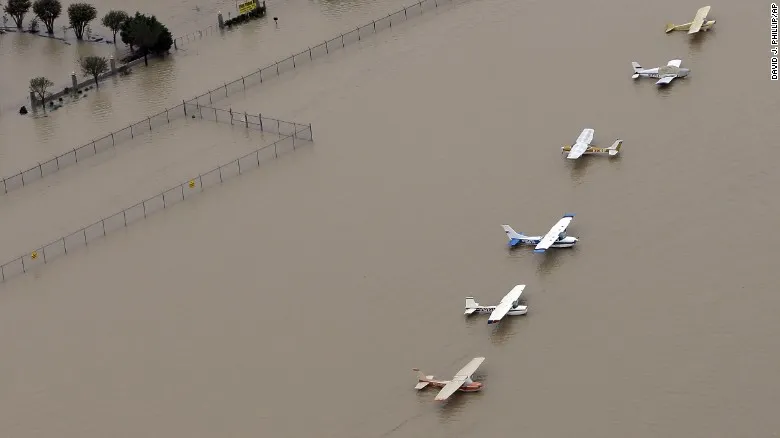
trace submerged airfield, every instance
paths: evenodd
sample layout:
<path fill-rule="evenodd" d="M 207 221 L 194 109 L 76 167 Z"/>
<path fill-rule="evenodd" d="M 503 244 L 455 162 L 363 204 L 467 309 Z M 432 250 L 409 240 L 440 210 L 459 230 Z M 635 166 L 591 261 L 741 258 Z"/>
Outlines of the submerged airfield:
<path fill-rule="evenodd" d="M 463 437 L 516 434 L 543 437 L 770 437 L 780 431 L 776 410 L 780 385 L 777 375 L 780 299 L 771 269 L 777 246 L 778 83 L 768 80 L 768 4 L 713 3 L 714 30 L 697 36 L 664 32 L 664 23 L 688 21 L 700 4 L 667 0 L 632 4 L 611 0 L 599 3 L 471 0 L 417 17 L 238 96 L 221 100 L 219 106 L 313 124 L 315 142 L 34 271 L 0 285 L 0 431 L 13 438 L 66 437 Z M 432 393 L 415 393 L 414 366 L 445 380 L 476 355 L 487 358 L 475 377 L 486 385 L 480 393 L 455 395 L 445 406 L 432 402 Z M 508 251 L 501 223 L 530 235 L 542 234 L 567 211 L 577 214 L 567 232 L 581 239 L 575 247 L 535 255 L 529 247 Z M 506 318 L 494 329 L 484 317 L 462 317 L 465 296 L 494 304 L 516 284 L 524 284 L 528 315 Z M 692 73 L 660 91 L 650 80 L 631 81 L 631 60 L 651 68 L 680 57 Z M 595 128 L 594 144 L 607 147 L 618 137 L 625 141 L 619 157 L 586 156 L 572 163 L 560 151 L 586 127 Z M 5 223 L 4 240 L 21 224 Z"/>

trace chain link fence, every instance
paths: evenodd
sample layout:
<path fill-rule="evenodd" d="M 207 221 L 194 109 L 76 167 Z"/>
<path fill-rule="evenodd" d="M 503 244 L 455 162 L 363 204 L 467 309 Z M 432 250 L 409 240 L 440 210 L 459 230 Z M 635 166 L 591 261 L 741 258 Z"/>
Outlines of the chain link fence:
<path fill-rule="evenodd" d="M 204 109 L 209 105 L 234 93 L 245 91 L 247 87 L 259 84 L 306 64 L 318 58 L 357 42 L 367 36 L 392 27 L 394 23 L 398 23 L 435 9 L 442 5 L 452 3 L 453 0 L 423 0 L 388 15 L 318 44 L 228 83 L 223 84 L 181 104 L 134 123 L 127 127 L 74 149 L 43 163 L 39 163 L 15 175 L 2 179 L 3 193 L 19 188 L 44 177 L 80 160 L 106 150 L 144 131 L 152 131 L 155 127 L 170 122 L 171 118 L 195 113 L 202 118 L 210 117 L 207 112 L 212 111 L 213 117 L 218 118 L 213 108 Z M 258 125 L 263 129 L 268 125 L 260 120 L 267 120 L 258 114 Z M 279 122 L 280 124 L 300 126 L 290 122 Z M 196 31 L 199 38 L 205 31 Z M 294 127 L 285 132 L 296 132 Z"/>
<path fill-rule="evenodd" d="M 252 152 L 190 179 L 186 182 L 163 191 L 138 203 L 62 237 L 0 266 L 0 280 L 4 282 L 13 276 L 25 273 L 36 267 L 50 262 L 58 257 L 88 245 L 92 241 L 109 233 L 125 227 L 156 212 L 172 206 L 231 178 L 259 167 L 262 162 L 277 158 L 284 153 L 294 150 L 313 140 L 310 126 L 297 124 L 283 125 L 287 123 L 279 120 L 249 115 L 256 124 L 273 125 L 283 137 L 274 143 L 261 147 Z M 288 128 L 293 130 L 288 134 L 281 134 Z"/>

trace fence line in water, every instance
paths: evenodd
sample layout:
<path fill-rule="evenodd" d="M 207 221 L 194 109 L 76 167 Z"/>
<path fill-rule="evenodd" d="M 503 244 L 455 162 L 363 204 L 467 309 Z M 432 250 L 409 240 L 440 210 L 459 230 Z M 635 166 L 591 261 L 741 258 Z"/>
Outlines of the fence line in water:
<path fill-rule="evenodd" d="M 296 125 L 296 130 L 273 143 L 261 147 L 256 150 L 191 179 L 186 182 L 163 191 L 134 205 L 93 223 L 65 236 L 63 236 L 24 255 L 16 258 L 0 266 L 0 281 L 5 282 L 8 278 L 25 273 L 36 267 L 47 263 L 75 249 L 87 246 L 89 242 L 116 230 L 126 227 L 130 224 L 153 213 L 174 205 L 208 188 L 220 184 L 231 177 L 236 176 L 258 167 L 264 160 L 276 158 L 287 150 L 294 150 L 301 145 L 302 141 L 309 142 L 313 141 L 310 125 Z M 258 124 L 264 119 L 264 124 L 275 122 L 279 124 L 284 123 L 275 119 L 255 118 Z M 247 123 L 251 119 L 245 118 L 242 122 Z"/>
<path fill-rule="evenodd" d="M 120 142 L 131 139 L 140 134 L 151 131 L 156 127 L 171 123 L 172 119 L 181 116 L 187 116 L 187 110 L 196 106 L 183 103 L 171 108 L 167 109 L 132 124 L 118 131 L 112 132 L 98 139 L 55 157 L 45 162 L 39 163 L 26 170 L 2 180 L 3 194 L 34 182 L 87 158 L 114 147 Z M 259 121 L 251 126 L 260 128 L 261 130 L 282 135 L 290 135 L 306 125 L 265 117 L 259 114 L 254 116 Z M 214 120 L 233 124 L 232 116 L 237 113 L 227 110 L 203 107 L 213 114 Z M 245 127 L 250 128 L 249 123 Z"/>
<path fill-rule="evenodd" d="M 454 0 L 424 0 L 399 10 L 381 18 L 354 29 L 283 59 L 202 94 L 174 107 L 163 111 L 131 124 L 127 127 L 108 134 L 101 138 L 83 145 L 45 162 L 37 164 L 12 176 L 2 179 L 4 194 L 42 178 L 82 159 L 96 154 L 116 145 L 118 139 L 132 138 L 141 130 L 151 131 L 154 123 L 170 123 L 170 116 L 187 115 L 189 109 L 213 104 L 217 100 L 228 97 L 232 92 L 245 91 L 248 86 L 260 83 L 312 61 L 316 58 L 344 48 L 349 44 L 360 41 L 362 37 L 392 27 L 394 22 L 402 21 L 437 8 Z M 291 122 L 282 122 L 288 124 L 300 126 Z M 181 108 L 183 112 L 175 111 Z"/>

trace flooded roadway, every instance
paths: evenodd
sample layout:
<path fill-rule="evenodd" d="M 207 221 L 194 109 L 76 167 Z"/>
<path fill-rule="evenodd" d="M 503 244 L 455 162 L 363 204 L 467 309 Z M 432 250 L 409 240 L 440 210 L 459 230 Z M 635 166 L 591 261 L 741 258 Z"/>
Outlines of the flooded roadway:
<path fill-rule="evenodd" d="M 769 262 L 774 258 L 776 201 L 777 84 L 768 80 L 768 5 L 712 4 L 717 29 L 692 43 L 684 33 L 663 34 L 663 23 L 690 19 L 699 4 L 664 1 L 638 6 L 610 0 L 597 5 L 481 0 L 397 26 L 346 51 L 279 78 L 275 84 L 221 104 L 314 124 L 316 144 L 233 180 L 0 288 L 0 342 L 4 347 L 0 427 L 13 437 L 78 436 L 128 436 L 445 437 L 516 433 L 547 437 L 602 436 L 769 437 L 777 433 L 776 318 L 780 305 Z M 446 407 L 433 404 L 433 392 L 415 394 L 413 366 L 446 378 L 475 355 L 488 357 L 479 373 L 486 390 L 456 397 Z M 568 231 L 581 239 L 577 248 L 538 255 L 525 250 L 508 252 L 500 224 L 509 223 L 518 231 L 543 234 L 565 211 L 578 214 Z M 484 318 L 462 319 L 463 298 L 472 294 L 485 303 L 496 301 L 517 283 L 525 283 L 529 314 L 489 328 Z M 630 60 L 651 68 L 679 56 L 692 75 L 661 92 L 648 80 L 631 82 Z M 588 126 L 601 146 L 623 137 L 622 158 L 589 157 L 571 164 L 559 152 Z M 563 19 L 569 28 L 566 36 L 553 31 Z M 736 67 L 742 80 L 729 79 Z"/>

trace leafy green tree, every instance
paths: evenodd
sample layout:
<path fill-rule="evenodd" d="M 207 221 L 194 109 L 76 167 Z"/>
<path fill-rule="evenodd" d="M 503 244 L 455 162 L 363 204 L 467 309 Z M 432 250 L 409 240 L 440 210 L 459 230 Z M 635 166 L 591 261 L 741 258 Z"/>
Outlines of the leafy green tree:
<path fill-rule="evenodd" d="M 102 24 L 113 32 L 113 41 L 116 45 L 116 38 L 117 34 L 120 30 L 125 21 L 126 21 L 130 18 L 126 12 L 119 10 L 110 10 L 102 19 Z"/>
<path fill-rule="evenodd" d="M 97 11 L 95 7 L 90 4 L 84 3 L 72 3 L 67 10 L 70 23 L 78 40 L 83 40 L 84 31 L 89 22 L 93 20 L 97 17 Z"/>
<path fill-rule="evenodd" d="M 38 98 L 43 106 L 45 112 L 45 99 L 47 95 L 47 89 L 55 85 L 54 83 L 45 77 L 37 77 L 30 80 L 29 88 Z"/>
<path fill-rule="evenodd" d="M 21 29 L 23 26 L 23 22 L 24 16 L 28 13 L 31 6 L 30 0 L 8 0 L 6 6 L 4 6 L 3 10 L 12 17 L 17 27 L 17 28 Z"/>
<path fill-rule="evenodd" d="M 54 20 L 60 16 L 62 8 L 62 6 L 59 0 L 35 0 L 32 6 L 33 11 L 38 18 L 43 22 L 46 27 L 48 34 L 54 34 Z"/>
<path fill-rule="evenodd" d="M 95 82 L 96 88 L 99 88 L 98 77 L 102 74 L 108 71 L 108 62 L 105 57 L 93 56 L 88 56 L 80 60 L 80 65 L 82 72 L 85 76 L 92 76 Z"/>
<path fill-rule="evenodd" d="M 155 16 L 148 17 L 136 11 L 135 16 L 126 21 L 122 26 L 120 33 L 121 40 L 133 50 L 136 46 L 144 57 L 145 64 L 148 65 L 147 55 L 150 53 L 160 55 L 167 53 L 173 44 L 172 36 L 167 27 L 160 23 Z"/>

